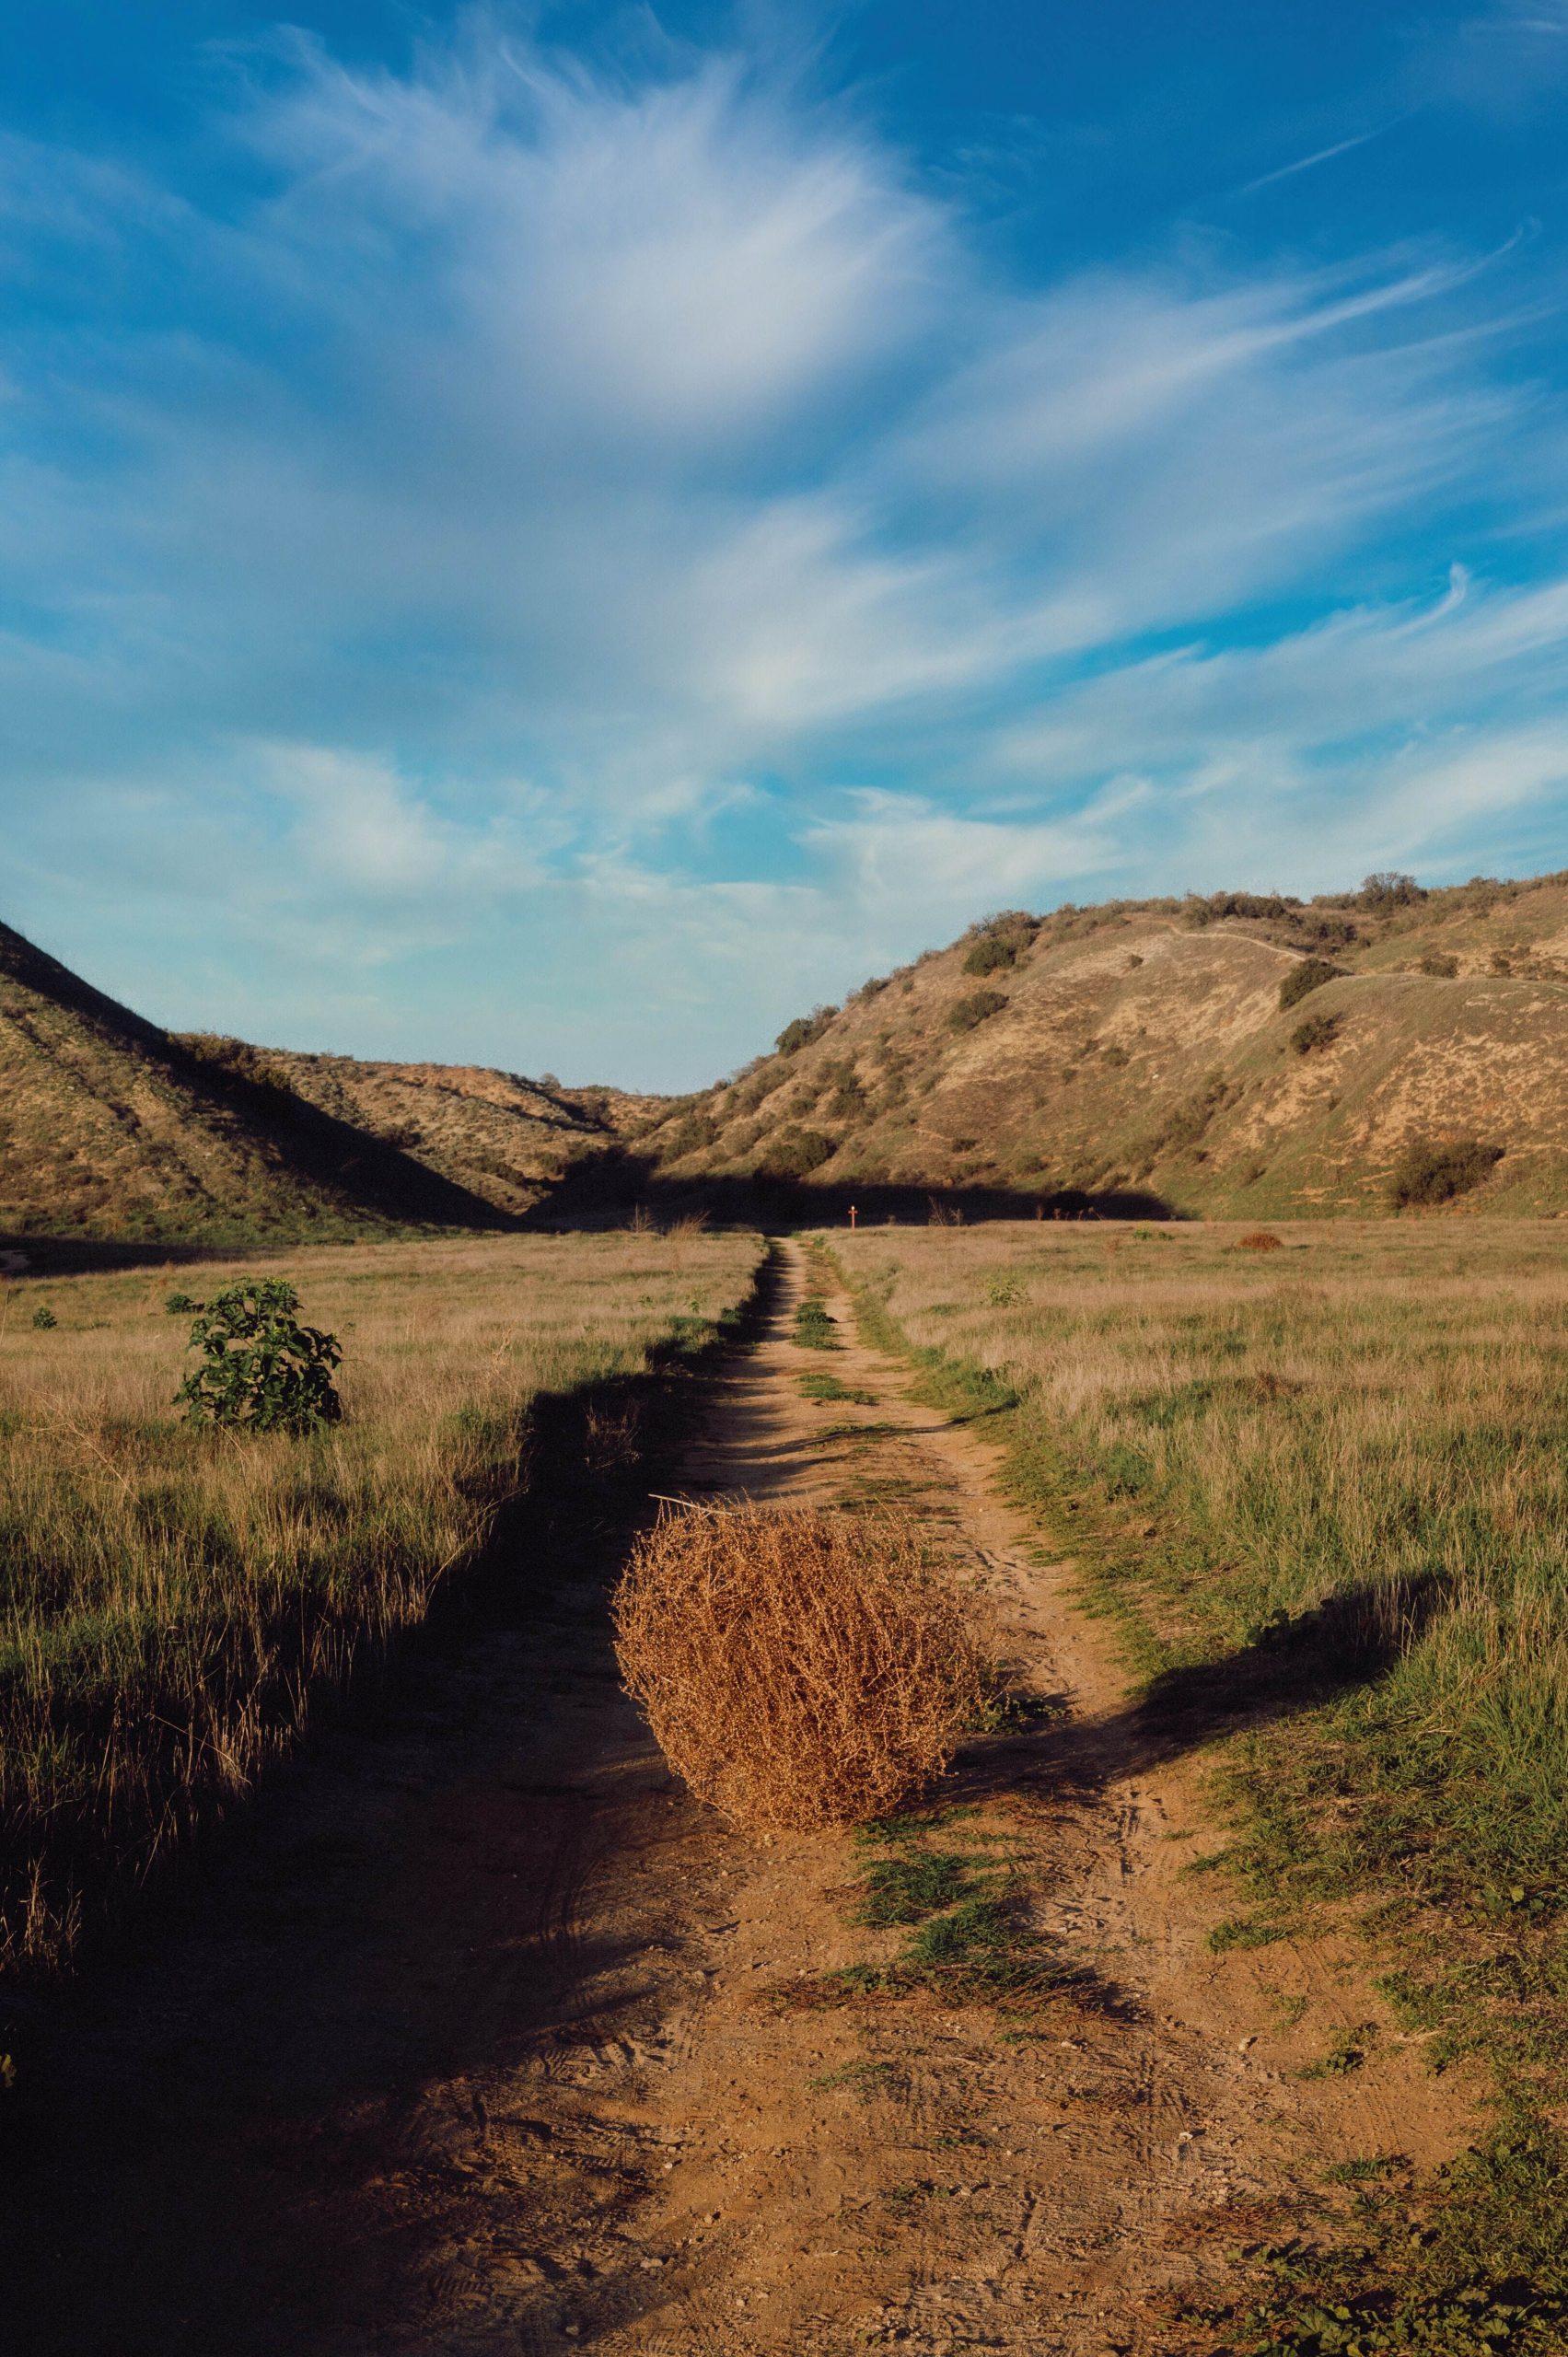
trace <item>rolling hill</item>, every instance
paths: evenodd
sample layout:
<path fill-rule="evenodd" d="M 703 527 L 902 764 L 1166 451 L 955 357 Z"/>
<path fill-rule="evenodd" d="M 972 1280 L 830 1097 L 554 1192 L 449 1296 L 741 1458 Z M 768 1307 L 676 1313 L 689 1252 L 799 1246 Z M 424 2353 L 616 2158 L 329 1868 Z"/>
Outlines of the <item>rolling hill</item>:
<path fill-rule="evenodd" d="M 419 1163 L 507 1217 L 521 1216 L 548 1199 L 567 1178 L 658 1112 L 666 1100 L 607 1088 L 572 1089 L 490 1067 L 360 1060 L 346 1056 L 262 1048 L 215 1035 L 182 1035 L 182 1044 L 203 1062 L 236 1076 L 272 1083 Z"/>
<path fill-rule="evenodd" d="M 1308 902 L 1275 895 L 1221 894 L 989 917 L 955 943 L 788 1025 L 773 1051 L 714 1086 L 678 1099 L 562 1086 L 486 1067 L 369 1061 L 258 1047 L 213 1034 L 165 1034 L 0 926 L 0 1240 L 43 1236 L 220 1243 L 618 1215 L 640 1198 L 753 1214 L 760 1202 L 900 1213 L 1086 1209 L 1238 1217 L 1387 1211 L 1401 1202 L 1504 1212 L 1568 1212 L 1568 874 L 1427 891 L 1397 876 Z"/>
<path fill-rule="evenodd" d="M 1042 921 L 1016 911 L 976 924 L 960 941 L 786 1027 L 776 1050 L 726 1083 L 670 1105 L 638 1145 L 660 1186 L 764 1179 L 840 1201 L 854 1195 L 870 1216 L 923 1193 L 991 1208 L 1102 1204 L 1218 1216 L 1379 1212 L 1404 1199 L 1496 1211 L 1568 1211 L 1568 873 L 1516 884 L 1490 880 L 1427 893 L 1398 876 L 1373 879 L 1359 892 L 1313 900 L 1241 894 L 1061 909 Z"/>
<path fill-rule="evenodd" d="M 252 1074 L 200 1053 L 102 993 L 9 928 L 0 924 L 0 1237 L 14 1244 L 39 1238 L 93 1238 L 125 1244 L 236 1243 L 394 1233 L 414 1226 L 496 1226 L 506 1222 L 495 1206 L 389 1144 L 296 1095 L 274 1074 Z"/>

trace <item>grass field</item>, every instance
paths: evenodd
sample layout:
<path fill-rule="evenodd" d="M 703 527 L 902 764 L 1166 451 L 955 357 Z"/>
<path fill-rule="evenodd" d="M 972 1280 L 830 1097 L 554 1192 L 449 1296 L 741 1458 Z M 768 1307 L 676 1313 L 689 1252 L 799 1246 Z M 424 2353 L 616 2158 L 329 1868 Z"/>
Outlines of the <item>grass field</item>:
<path fill-rule="evenodd" d="M 171 1290 L 208 1295 L 247 1271 L 244 1261 L 8 1284 L 0 1304 L 0 1963 L 48 1970 L 66 1960 L 98 1908 L 247 1787 L 268 1759 L 297 1738 L 316 1694 L 342 1680 L 355 1657 L 424 1618 L 437 1586 L 480 1553 L 505 1503 L 528 1485 L 531 1425 L 545 1394 L 580 1398 L 583 1449 L 610 1467 L 635 1448 L 634 1404 L 614 1399 L 615 1381 L 702 1347 L 749 1292 L 760 1248 L 755 1237 L 673 1233 L 439 1242 L 302 1250 L 263 1263 L 299 1290 L 305 1319 L 340 1336 L 344 1422 L 319 1438 L 253 1437 L 190 1426 L 172 1409 L 191 1318 L 165 1310 Z"/>
<path fill-rule="evenodd" d="M 1072 1550 L 1092 1608 L 1115 1615 L 1144 1688 L 1150 1729 L 1186 1747 L 1212 1742 L 1234 1840 L 1218 1863 L 1237 1896 L 1214 1942 L 1260 1945 L 1318 1921 L 1358 1921 L 1372 1936 L 1381 1987 L 1407 2027 L 1425 2032 L 1434 2066 L 1467 2049 L 1491 2062 L 1512 2135 L 1484 2148 L 1466 2200 L 1508 2235 L 1548 2237 L 1524 2272 L 1568 2291 L 1557 2107 L 1568 2038 L 1568 1231 L 1554 1223 L 1433 1219 L 1391 1223 L 1279 1224 L 1277 1249 L 1244 1245 L 1245 1228 L 1010 1225 L 873 1231 L 831 1238 L 873 1333 L 923 1358 L 935 1394 L 984 1413 L 1008 1447 L 1013 1480 L 1049 1538 Z"/>

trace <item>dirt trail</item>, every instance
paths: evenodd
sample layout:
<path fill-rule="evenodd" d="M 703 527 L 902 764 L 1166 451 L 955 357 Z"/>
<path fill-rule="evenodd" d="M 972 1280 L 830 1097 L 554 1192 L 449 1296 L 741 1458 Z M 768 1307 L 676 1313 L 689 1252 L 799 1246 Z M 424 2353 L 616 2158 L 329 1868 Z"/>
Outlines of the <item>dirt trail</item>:
<path fill-rule="evenodd" d="M 924 1997 L 804 2007 L 794 2000 L 819 1975 L 888 1953 L 897 1937 L 847 1925 L 857 1853 L 839 1836 L 750 1847 L 677 1788 L 617 1688 L 603 1620 L 603 1552 L 561 1562 L 549 1609 L 431 1661 L 379 1739 L 354 1737 L 281 1795 L 188 1900 L 184 1923 L 87 1988 L 56 2032 L 58 2115 L 20 2234 L 0 2258 L 40 2320 L 29 2345 L 85 2356 L 301 2351 L 308 2357 L 544 2357 L 590 2348 L 608 2357 L 845 2357 L 853 2350 L 1156 2352 L 1179 2344 L 1171 2303 L 1224 2279 L 1225 2247 L 1273 2233 L 1326 2160 L 1393 2151 L 1426 2162 L 1464 2141 L 1464 2089 L 1426 2074 L 1389 2024 L 1353 2077 L 1300 2078 L 1339 2030 L 1383 2014 L 1350 1944 L 1212 1955 L 1204 1942 L 1225 1894 L 1181 1867 L 1213 1842 L 1189 1759 L 1153 1757 L 1108 1640 L 994 1490 L 996 1451 L 970 1425 L 913 1402 L 905 1370 L 860 1345 L 841 1299 L 837 1352 L 810 1353 L 789 1339 L 805 1260 L 790 1244 L 767 1332 L 721 1374 L 680 1482 L 686 1493 L 835 1501 L 895 1498 L 931 1520 L 994 1602 L 1025 1684 L 1068 1707 L 1043 1730 L 977 1744 L 952 1780 L 970 1829 L 1015 1838 L 1040 1925 L 1103 1987 L 1106 2003 L 1017 2020 Z M 819 1406 L 799 1389 L 814 1369 L 872 1399 Z"/>

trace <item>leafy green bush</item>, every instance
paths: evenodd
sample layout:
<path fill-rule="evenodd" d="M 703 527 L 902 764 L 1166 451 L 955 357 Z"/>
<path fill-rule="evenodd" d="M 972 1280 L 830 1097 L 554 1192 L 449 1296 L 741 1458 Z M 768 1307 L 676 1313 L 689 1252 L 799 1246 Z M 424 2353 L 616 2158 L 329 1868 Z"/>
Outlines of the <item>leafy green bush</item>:
<path fill-rule="evenodd" d="M 1282 980 L 1279 992 L 1280 1011 L 1286 1011 L 1309 993 L 1332 980 L 1339 978 L 1342 970 L 1318 957 L 1307 957 L 1299 961 Z"/>
<path fill-rule="evenodd" d="M 1288 1044 L 1296 1054 L 1304 1056 L 1329 1047 L 1339 1034 L 1341 1017 L 1337 1015 L 1319 1013 L 1306 1019 L 1292 1031 Z"/>
<path fill-rule="evenodd" d="M 958 1032 L 970 1031 L 1005 1007 L 1008 1002 L 1005 993 L 987 989 L 972 993 L 958 1000 L 948 1011 L 947 1021 L 950 1028 Z"/>
<path fill-rule="evenodd" d="M 167 1313 L 172 1315 L 192 1315 L 202 1307 L 202 1304 L 192 1296 L 183 1291 L 176 1290 L 167 1296 L 165 1306 Z"/>
<path fill-rule="evenodd" d="M 41 1305 L 35 1309 L 31 1321 L 32 1327 L 39 1330 L 51 1330 L 57 1327 L 58 1321 L 54 1313 L 45 1305 Z"/>
<path fill-rule="evenodd" d="M 831 1158 L 836 1149 L 834 1143 L 820 1132 L 793 1123 L 781 1130 L 765 1152 L 761 1167 L 764 1176 L 779 1178 L 802 1178 Z"/>
<path fill-rule="evenodd" d="M 1390 1176 L 1390 1193 L 1396 1208 L 1438 1205 L 1469 1190 L 1485 1179 L 1506 1151 L 1503 1146 L 1471 1138 L 1439 1140 L 1417 1138 L 1407 1143 Z"/>
<path fill-rule="evenodd" d="M 233 1285 L 198 1311 L 188 1347 L 202 1351 L 203 1362 L 185 1381 L 175 1397 L 192 1421 L 300 1435 L 326 1427 L 341 1419 L 342 1404 L 331 1376 L 343 1355 L 334 1336 L 298 1323 L 299 1297 L 285 1281 L 273 1279 Z"/>

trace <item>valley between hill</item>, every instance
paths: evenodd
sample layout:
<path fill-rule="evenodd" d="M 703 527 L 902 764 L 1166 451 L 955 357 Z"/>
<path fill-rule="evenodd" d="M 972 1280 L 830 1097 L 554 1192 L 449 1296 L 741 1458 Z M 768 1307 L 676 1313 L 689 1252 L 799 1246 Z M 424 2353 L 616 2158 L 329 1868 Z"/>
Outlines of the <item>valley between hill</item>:
<path fill-rule="evenodd" d="M 1568 1212 L 1568 875 L 1424 890 L 1398 876 L 1312 901 L 1238 892 L 986 917 L 956 942 L 787 1024 L 774 1049 L 714 1086 L 675 1098 L 470 1065 L 372 1061 L 157 1029 L 0 927 L 0 1245 L 69 1239 L 120 1245 L 250 1243 L 610 1220 L 698 1208 L 744 1223 L 856 1212 L 871 1219 L 1084 1213 L 1222 1217 L 1368 1214 L 1406 1207 L 1534 1213 Z"/>

